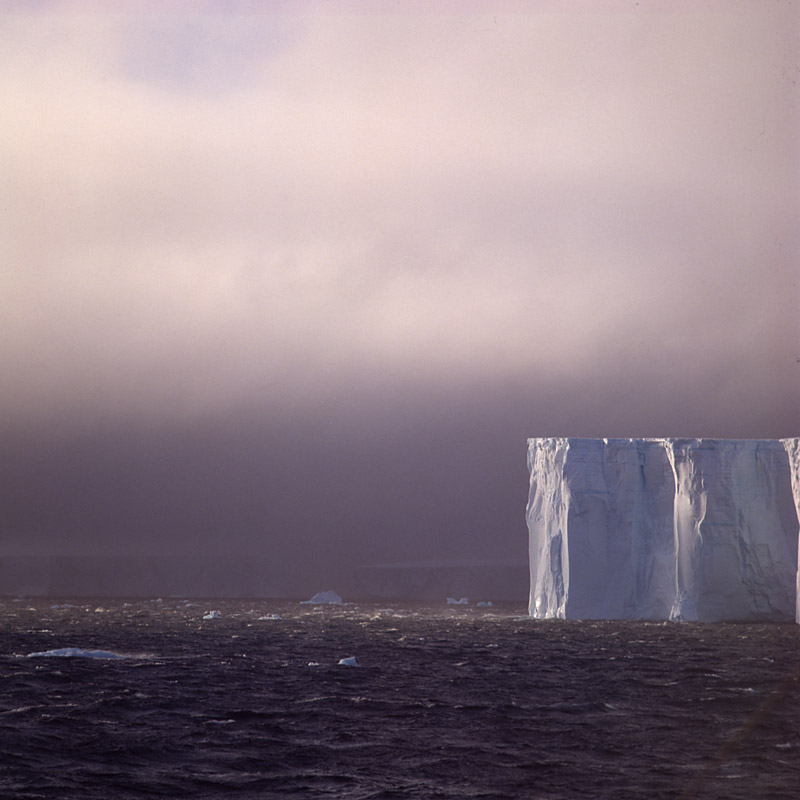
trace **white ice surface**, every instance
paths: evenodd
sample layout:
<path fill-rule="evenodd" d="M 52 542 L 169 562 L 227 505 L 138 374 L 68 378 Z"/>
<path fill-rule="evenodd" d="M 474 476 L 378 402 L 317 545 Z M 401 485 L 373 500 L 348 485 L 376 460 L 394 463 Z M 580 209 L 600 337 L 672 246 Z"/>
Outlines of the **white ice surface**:
<path fill-rule="evenodd" d="M 358 666 L 356 657 L 347 657 L 339 660 L 338 665 L 347 666 Z"/>
<path fill-rule="evenodd" d="M 220 618 L 220 612 L 217 610 L 212 610 L 207 612 L 207 613 L 203 615 L 202 619 L 207 620 L 216 619 Z"/>
<path fill-rule="evenodd" d="M 101 650 L 88 650 L 71 647 L 31 653 L 27 657 L 74 657 L 104 659 L 116 659 L 123 658 L 123 656 L 109 651 Z"/>
<path fill-rule="evenodd" d="M 584 619 L 664 619 L 696 621 L 800 619 L 798 600 L 799 440 L 605 439 L 550 438 L 528 440 L 530 490 L 527 511 L 531 581 L 529 611 L 532 617 Z"/>
<path fill-rule="evenodd" d="M 343 601 L 341 597 L 333 590 L 316 593 L 310 600 L 300 601 L 303 604 L 332 604 L 341 605 Z"/>
<path fill-rule="evenodd" d="M 795 508 L 798 519 L 800 519 L 800 438 L 785 439 L 783 442 L 788 455 L 791 485 L 792 489 Z M 798 569 L 796 577 L 796 596 L 795 621 L 800 625 L 800 551 L 798 554 Z M 798 547 L 800 550 L 800 537 L 798 537 Z"/>

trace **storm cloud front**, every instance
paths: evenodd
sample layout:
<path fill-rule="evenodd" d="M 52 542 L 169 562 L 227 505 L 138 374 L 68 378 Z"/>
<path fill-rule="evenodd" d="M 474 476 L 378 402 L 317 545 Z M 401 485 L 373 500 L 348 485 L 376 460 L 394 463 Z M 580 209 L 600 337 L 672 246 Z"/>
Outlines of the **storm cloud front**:
<path fill-rule="evenodd" d="M 209 3 L 168 4 L 10 3 L 0 22 L 0 145 L 2 170 L 0 300 L 0 438 L 0 557 L 167 559 L 186 572 L 200 555 L 218 562 L 222 583 L 229 587 L 245 561 L 271 577 L 261 589 L 299 596 L 320 589 L 350 587 L 360 565 L 411 562 L 527 563 L 525 441 L 530 435 L 779 438 L 800 433 L 800 159 L 800 20 L 796 7 L 783 2 L 439 3 Z"/>

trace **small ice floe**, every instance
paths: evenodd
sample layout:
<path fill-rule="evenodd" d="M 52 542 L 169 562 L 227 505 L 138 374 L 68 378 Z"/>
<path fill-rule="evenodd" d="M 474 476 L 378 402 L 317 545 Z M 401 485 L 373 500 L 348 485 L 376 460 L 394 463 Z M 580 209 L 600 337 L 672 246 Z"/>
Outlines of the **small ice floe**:
<path fill-rule="evenodd" d="M 65 603 L 61 604 L 56 604 L 51 606 L 51 609 L 64 609 L 73 608 L 74 606 L 70 603 Z"/>
<path fill-rule="evenodd" d="M 480 601 L 475 605 L 478 607 L 493 607 L 493 605 L 492 601 Z"/>
<path fill-rule="evenodd" d="M 343 666 L 349 666 L 356 667 L 358 666 L 357 659 L 354 657 L 347 657 L 339 660 L 338 665 Z"/>
<path fill-rule="evenodd" d="M 459 600 L 452 597 L 447 597 L 447 605 L 468 605 L 468 598 L 462 596 Z"/>
<path fill-rule="evenodd" d="M 203 615 L 202 619 L 207 620 L 220 618 L 220 612 L 217 610 L 211 610 Z"/>
<path fill-rule="evenodd" d="M 341 605 L 343 601 L 341 597 L 333 590 L 316 593 L 310 600 L 300 601 L 303 604 L 315 604 L 313 605 L 330 604 Z"/>
<path fill-rule="evenodd" d="M 320 663 L 319 662 L 311 661 L 307 663 L 308 668 L 309 667 L 316 667 L 320 666 Z"/>
<path fill-rule="evenodd" d="M 274 614 L 266 615 L 261 616 L 257 618 L 259 621 L 268 620 L 280 620 L 281 618 L 279 614 L 275 613 Z"/>
<path fill-rule="evenodd" d="M 82 658 L 109 659 L 117 659 L 124 658 L 124 656 L 105 650 L 87 650 L 79 648 L 71 647 L 31 653 L 26 656 L 30 658 L 37 657 L 59 657 Z"/>

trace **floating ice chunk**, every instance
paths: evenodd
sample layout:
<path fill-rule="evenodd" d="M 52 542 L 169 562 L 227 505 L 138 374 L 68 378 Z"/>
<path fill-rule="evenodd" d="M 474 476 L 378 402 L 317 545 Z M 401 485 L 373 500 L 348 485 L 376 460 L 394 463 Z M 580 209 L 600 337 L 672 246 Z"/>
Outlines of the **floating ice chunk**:
<path fill-rule="evenodd" d="M 275 614 L 261 616 L 256 619 L 260 620 L 277 620 L 281 619 L 280 615 L 275 613 Z"/>
<path fill-rule="evenodd" d="M 492 601 L 480 601 L 475 604 L 479 607 L 493 607 L 493 605 Z"/>
<path fill-rule="evenodd" d="M 468 598 L 462 596 L 459 600 L 452 597 L 447 597 L 447 605 L 468 605 Z"/>
<path fill-rule="evenodd" d="M 26 657 L 74 657 L 85 658 L 108 659 L 119 659 L 124 657 L 120 655 L 106 650 L 87 650 L 79 648 L 71 647 L 31 653 Z"/>
<path fill-rule="evenodd" d="M 341 605 L 343 601 L 341 597 L 333 590 L 316 593 L 310 600 L 301 601 L 301 604 L 315 604 L 313 605 L 330 604 Z"/>
<path fill-rule="evenodd" d="M 308 662 L 307 666 L 310 667 L 316 667 L 320 666 L 320 663 L 319 662 L 311 661 L 312 662 Z"/>
<path fill-rule="evenodd" d="M 339 660 L 338 665 L 345 666 L 351 666 L 355 667 L 358 666 L 357 659 L 354 657 L 347 657 Z"/>
<path fill-rule="evenodd" d="M 217 610 L 210 610 L 201 618 L 205 620 L 216 619 L 220 618 L 220 612 Z"/>

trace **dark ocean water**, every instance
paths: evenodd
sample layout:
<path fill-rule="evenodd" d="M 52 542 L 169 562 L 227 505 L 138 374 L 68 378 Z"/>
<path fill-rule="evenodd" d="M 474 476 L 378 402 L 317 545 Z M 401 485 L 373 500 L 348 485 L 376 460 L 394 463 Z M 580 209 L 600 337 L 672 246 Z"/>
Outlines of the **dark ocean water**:
<path fill-rule="evenodd" d="M 530 621 L 522 607 L 313 606 L 262 601 L 57 601 L 5 601 L 0 606 L 0 798 L 320 798 L 798 798 L 800 793 L 800 629 L 799 625 L 698 625 Z M 108 650 L 125 658 L 28 656 L 32 653 L 70 647 Z M 220 610 L 218 619 L 201 619 L 211 608 Z M 356 657 L 357 667 L 338 665 L 346 657 Z"/>

